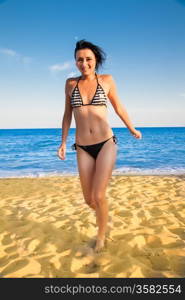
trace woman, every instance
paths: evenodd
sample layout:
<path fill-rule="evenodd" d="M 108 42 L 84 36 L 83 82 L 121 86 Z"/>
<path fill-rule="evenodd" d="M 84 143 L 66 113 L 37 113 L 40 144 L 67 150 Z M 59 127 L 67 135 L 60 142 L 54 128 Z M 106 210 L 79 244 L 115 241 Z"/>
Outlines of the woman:
<path fill-rule="evenodd" d="M 107 103 L 109 99 L 116 113 L 121 119 L 135 138 L 141 138 L 141 132 L 134 128 L 125 109 L 120 101 L 116 92 L 116 87 L 113 79 L 111 75 L 100 75 L 95 73 L 105 60 L 105 52 L 99 47 L 85 40 L 81 40 L 76 43 L 75 54 L 76 65 L 81 74 L 80 77 L 67 79 L 65 89 L 66 99 L 65 106 L 65 110 L 62 123 L 62 142 L 58 150 L 58 157 L 64 161 L 66 153 L 66 141 L 71 122 L 73 111 L 76 124 L 76 143 L 71 147 L 77 151 L 77 160 L 80 180 L 84 198 L 86 202 L 96 213 L 98 230 L 95 248 L 96 252 L 100 251 L 104 246 L 108 217 L 108 204 L 105 196 L 108 183 L 115 163 L 117 150 L 117 139 L 109 125 L 107 119 Z"/>

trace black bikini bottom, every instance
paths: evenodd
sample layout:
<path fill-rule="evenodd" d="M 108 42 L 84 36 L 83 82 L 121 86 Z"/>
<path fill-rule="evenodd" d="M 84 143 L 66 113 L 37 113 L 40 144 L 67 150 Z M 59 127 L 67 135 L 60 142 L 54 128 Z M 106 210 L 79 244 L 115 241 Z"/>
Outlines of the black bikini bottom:
<path fill-rule="evenodd" d="M 95 144 L 83 146 L 84 145 L 79 145 L 75 143 L 71 146 L 72 150 L 76 150 L 77 149 L 76 146 L 78 146 L 83 149 L 83 150 L 87 152 L 96 160 L 97 157 L 102 147 L 106 142 L 112 138 L 113 138 L 114 143 L 117 144 L 117 138 L 114 134 L 112 137 L 102 142 Z"/>

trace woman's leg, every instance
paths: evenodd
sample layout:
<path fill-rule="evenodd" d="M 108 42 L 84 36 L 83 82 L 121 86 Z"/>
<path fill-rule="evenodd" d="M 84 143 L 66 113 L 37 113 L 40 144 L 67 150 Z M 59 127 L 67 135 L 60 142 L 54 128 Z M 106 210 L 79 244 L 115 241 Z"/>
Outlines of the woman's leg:
<path fill-rule="evenodd" d="M 92 187 L 93 198 L 96 204 L 96 211 L 98 227 L 98 232 L 96 245 L 95 250 L 98 251 L 104 246 L 105 235 L 107 227 L 108 215 L 108 205 L 105 195 L 106 197 L 106 189 L 108 185 L 116 159 L 117 150 L 117 146 L 114 142 L 113 139 L 109 139 L 103 146 L 98 155 L 96 160 L 95 173 L 93 179 L 93 189 Z"/>
<path fill-rule="evenodd" d="M 79 174 L 82 190 L 85 201 L 91 208 L 95 210 L 95 204 L 93 203 L 92 194 L 92 184 L 95 171 L 95 159 L 92 157 L 86 152 L 84 150 L 77 146 L 77 159 Z"/>

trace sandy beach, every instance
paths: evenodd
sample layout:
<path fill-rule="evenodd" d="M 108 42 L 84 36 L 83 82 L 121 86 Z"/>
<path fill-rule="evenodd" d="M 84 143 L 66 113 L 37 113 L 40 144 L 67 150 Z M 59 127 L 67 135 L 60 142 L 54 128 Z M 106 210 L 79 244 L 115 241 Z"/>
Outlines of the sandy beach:
<path fill-rule="evenodd" d="M 94 253 L 93 246 L 96 235 L 95 214 L 84 202 L 78 175 L 65 177 L 21 178 L 14 178 L 0 179 L 0 277 L 23 277 L 27 278 L 36 277 L 68 277 L 72 278 L 87 277 L 99 278 L 103 277 L 150 278 L 159 277 L 180 278 L 185 277 L 185 176 L 112 176 L 107 191 L 107 198 L 109 203 L 110 217 L 109 229 L 105 249 L 99 253 Z"/>

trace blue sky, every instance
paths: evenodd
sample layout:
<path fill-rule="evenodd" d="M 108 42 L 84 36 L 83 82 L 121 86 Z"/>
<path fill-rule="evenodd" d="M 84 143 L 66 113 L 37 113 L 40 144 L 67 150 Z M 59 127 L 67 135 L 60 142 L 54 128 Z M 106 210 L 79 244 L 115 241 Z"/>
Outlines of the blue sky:
<path fill-rule="evenodd" d="M 64 109 L 64 88 L 65 80 L 70 76 L 78 76 L 79 74 L 75 66 L 73 54 L 76 41 L 84 38 L 102 47 L 107 54 L 107 61 L 100 73 L 112 74 L 116 82 L 120 99 L 125 106 L 135 127 L 160 126 L 185 126 L 185 0 L 104 0 L 98 1 L 82 0 L 78 1 L 44 0 L 34 0 L 30 1 L 20 0 L 0 0 L 0 128 L 60 128 Z M 116 114 L 110 104 L 108 108 L 110 125 L 115 128 L 125 126 Z M 75 127 L 74 118 L 71 127 Z"/>

